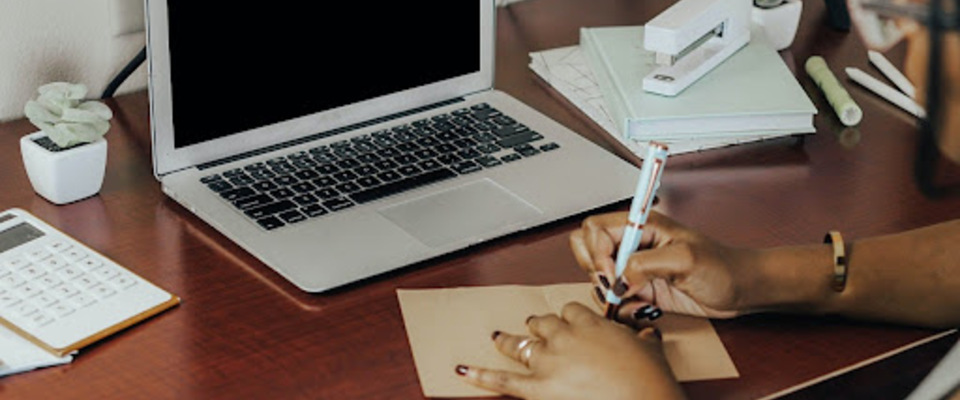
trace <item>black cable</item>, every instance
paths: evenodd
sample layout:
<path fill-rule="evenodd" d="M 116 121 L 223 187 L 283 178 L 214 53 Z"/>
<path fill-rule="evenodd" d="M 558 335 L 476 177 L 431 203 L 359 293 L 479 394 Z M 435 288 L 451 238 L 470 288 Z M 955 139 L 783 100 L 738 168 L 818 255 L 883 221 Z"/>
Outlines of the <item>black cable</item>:
<path fill-rule="evenodd" d="M 147 54 L 147 49 L 145 45 L 136 56 L 120 71 L 108 85 L 101 95 L 101 99 L 106 99 L 112 97 L 121 84 L 146 60 Z"/>

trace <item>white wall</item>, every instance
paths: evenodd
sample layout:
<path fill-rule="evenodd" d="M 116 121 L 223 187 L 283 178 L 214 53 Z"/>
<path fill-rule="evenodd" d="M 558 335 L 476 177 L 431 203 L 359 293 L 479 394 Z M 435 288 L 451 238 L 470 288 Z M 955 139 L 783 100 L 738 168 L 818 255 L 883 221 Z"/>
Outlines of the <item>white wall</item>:
<path fill-rule="evenodd" d="M 86 84 L 90 90 L 88 97 L 98 98 L 111 79 L 134 57 L 144 44 L 144 33 L 139 33 L 113 37 L 109 0 L 0 0 L 0 121 L 22 118 L 24 102 L 35 97 L 37 87 L 50 81 L 67 81 Z M 146 88 L 146 67 L 144 63 L 120 88 L 118 94 Z"/>

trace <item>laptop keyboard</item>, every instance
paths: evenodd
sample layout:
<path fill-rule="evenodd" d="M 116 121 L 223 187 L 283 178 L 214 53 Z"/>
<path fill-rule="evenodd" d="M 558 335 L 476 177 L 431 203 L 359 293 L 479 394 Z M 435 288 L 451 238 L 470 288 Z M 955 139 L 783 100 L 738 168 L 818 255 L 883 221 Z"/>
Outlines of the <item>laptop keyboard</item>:
<path fill-rule="evenodd" d="M 267 231 L 335 212 L 402 192 L 459 176 L 517 161 L 561 147 L 487 104 L 483 103 L 380 131 L 251 164 L 201 178 L 201 182 Z"/>

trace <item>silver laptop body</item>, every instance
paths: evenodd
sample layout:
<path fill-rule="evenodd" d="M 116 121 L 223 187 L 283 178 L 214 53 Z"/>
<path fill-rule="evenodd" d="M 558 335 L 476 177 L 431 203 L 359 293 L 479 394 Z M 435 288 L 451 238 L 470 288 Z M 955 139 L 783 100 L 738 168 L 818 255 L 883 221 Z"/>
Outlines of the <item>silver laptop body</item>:
<path fill-rule="evenodd" d="M 309 3 L 271 7 L 169 0 L 147 0 L 147 15 L 153 163 L 164 192 L 304 291 L 321 292 L 492 239 L 629 198 L 639 170 L 501 91 L 494 90 L 495 0 L 453 2 L 385 2 L 367 10 L 357 8 L 320 17 Z M 342 172 L 356 166 L 343 160 L 363 158 L 364 150 L 387 159 L 395 153 L 361 148 L 360 143 L 403 142 L 392 135 L 430 123 L 432 133 L 442 131 L 445 122 L 472 123 L 491 109 L 503 114 L 492 124 L 496 140 L 467 139 L 488 127 L 458 129 L 456 162 L 441 157 L 427 163 L 455 172 L 452 179 L 427 171 L 425 145 L 419 146 L 415 166 L 424 165 L 421 176 L 407 168 L 373 181 L 342 183 L 330 177 L 314 179 L 317 171 L 332 166 Z M 513 119 L 527 136 L 542 138 L 512 148 L 516 136 L 500 136 Z M 365 198 L 342 189 L 333 199 L 321 182 L 362 188 Z M 394 187 L 389 178 L 417 186 L 388 196 L 378 190 Z M 347 97 L 343 104 L 328 104 L 331 97 Z M 295 194 L 297 201 L 281 199 L 279 192 Z M 297 180 L 302 193 L 283 185 Z M 399 156 L 389 160 L 403 167 L 407 159 Z M 498 152 L 483 146 L 502 143 Z M 457 48 L 443 48 L 452 38 Z M 362 58 L 367 66 L 350 64 Z M 358 38 L 374 36 L 373 43 Z"/>

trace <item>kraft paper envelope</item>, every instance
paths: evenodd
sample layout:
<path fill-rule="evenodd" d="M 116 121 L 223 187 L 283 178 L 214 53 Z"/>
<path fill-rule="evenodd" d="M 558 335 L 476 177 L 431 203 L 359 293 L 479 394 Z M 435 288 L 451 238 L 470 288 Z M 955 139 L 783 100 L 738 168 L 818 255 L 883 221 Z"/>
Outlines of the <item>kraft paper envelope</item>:
<path fill-rule="evenodd" d="M 560 312 L 563 306 L 570 301 L 577 301 L 599 312 L 599 308 L 591 298 L 593 287 L 588 283 L 540 286 L 500 286 L 410 290 L 398 289 L 397 294 L 419 378 L 425 397 L 464 397 L 489 396 L 493 393 L 468 385 L 453 372 L 458 364 L 471 365 L 520 372 L 527 371 L 521 364 L 499 353 L 492 343 L 491 334 L 496 330 L 516 334 L 528 334 L 524 321 L 528 316 Z M 666 314 L 653 323 L 662 331 L 667 359 L 676 377 L 681 381 L 688 381 L 739 377 L 738 372 L 708 319 Z"/>

